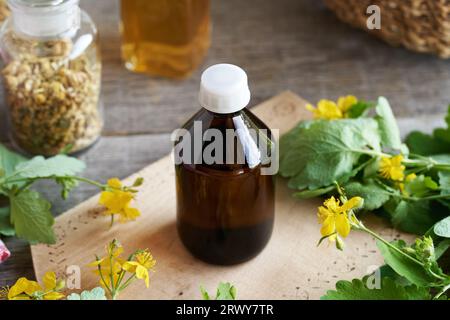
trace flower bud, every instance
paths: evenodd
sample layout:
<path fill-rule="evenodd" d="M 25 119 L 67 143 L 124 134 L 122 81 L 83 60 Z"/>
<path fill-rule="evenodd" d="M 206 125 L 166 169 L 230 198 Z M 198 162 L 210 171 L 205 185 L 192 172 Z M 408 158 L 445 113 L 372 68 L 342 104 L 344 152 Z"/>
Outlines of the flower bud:
<path fill-rule="evenodd" d="M 55 291 L 60 291 L 64 289 L 66 285 L 65 280 L 61 280 L 57 281 L 55 289 Z"/>
<path fill-rule="evenodd" d="M 364 204 L 364 199 L 360 197 L 355 197 L 355 198 L 357 201 L 355 205 L 354 209 L 359 209 L 363 208 Z"/>
<path fill-rule="evenodd" d="M 336 248 L 341 251 L 343 251 L 345 247 L 345 244 L 343 240 L 338 236 L 336 238 Z"/>
<path fill-rule="evenodd" d="M 435 250 L 433 241 L 431 237 L 425 237 L 422 239 L 418 239 L 416 240 L 415 249 L 417 255 L 419 259 L 425 262 L 429 262 L 435 259 Z"/>
<path fill-rule="evenodd" d="M 138 187 L 142 186 L 144 182 L 144 178 L 140 177 L 136 179 L 133 184 L 133 187 Z"/>
<path fill-rule="evenodd" d="M 7 260 L 11 255 L 10 251 L 8 249 L 4 243 L 0 240 L 0 264 Z"/>

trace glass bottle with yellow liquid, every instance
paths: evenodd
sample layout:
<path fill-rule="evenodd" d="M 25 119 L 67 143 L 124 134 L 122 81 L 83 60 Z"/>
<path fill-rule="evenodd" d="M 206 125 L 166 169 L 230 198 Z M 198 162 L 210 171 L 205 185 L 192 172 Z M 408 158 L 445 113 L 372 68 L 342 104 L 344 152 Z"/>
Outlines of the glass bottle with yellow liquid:
<path fill-rule="evenodd" d="M 132 71 L 146 73 L 152 75 L 174 78 L 184 78 L 189 76 L 198 66 L 202 61 L 208 50 L 210 45 L 210 0 L 121 0 L 121 7 L 122 22 L 121 26 L 122 36 L 122 54 L 126 67 Z"/>

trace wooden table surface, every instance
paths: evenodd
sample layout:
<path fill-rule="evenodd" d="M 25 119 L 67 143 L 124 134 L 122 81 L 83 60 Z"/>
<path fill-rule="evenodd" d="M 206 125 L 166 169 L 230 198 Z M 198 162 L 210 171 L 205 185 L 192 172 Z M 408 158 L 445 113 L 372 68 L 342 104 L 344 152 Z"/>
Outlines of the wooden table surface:
<path fill-rule="evenodd" d="M 119 5 L 117 0 L 81 0 L 83 6 L 91 15 L 97 24 L 101 35 L 104 67 L 103 82 L 103 96 L 106 125 L 102 139 L 95 147 L 81 157 L 89 165 L 84 175 L 103 181 L 113 176 L 125 177 L 158 159 L 170 151 L 170 132 L 179 126 L 199 108 L 196 100 L 201 70 L 211 64 L 226 62 L 238 64 L 248 71 L 253 95 L 252 104 L 257 104 L 284 90 L 290 90 L 313 102 L 325 97 L 334 99 L 341 95 L 350 93 L 365 99 L 374 99 L 381 94 L 389 98 L 397 115 L 402 118 L 400 122 L 404 133 L 415 127 L 430 130 L 434 126 L 442 122 L 442 116 L 450 102 L 450 60 L 446 61 L 430 56 L 410 52 L 400 48 L 392 48 L 360 31 L 354 30 L 338 21 L 319 0 L 212 0 L 213 34 L 213 44 L 205 63 L 189 80 L 175 81 L 153 78 L 128 72 L 121 63 L 119 47 L 120 39 L 118 31 Z M 19 276 L 34 277 L 29 245 L 16 239 L 4 239 L 13 254 L 10 260 L 0 266 L 0 286 L 11 285 Z M 60 201 L 56 186 L 41 185 L 48 199 L 54 203 L 53 214 L 57 215 L 96 193 L 94 188 L 83 186 L 77 189 L 67 201 Z M 7 134 L 4 110 L 0 107 L 0 140 L 7 143 Z"/>

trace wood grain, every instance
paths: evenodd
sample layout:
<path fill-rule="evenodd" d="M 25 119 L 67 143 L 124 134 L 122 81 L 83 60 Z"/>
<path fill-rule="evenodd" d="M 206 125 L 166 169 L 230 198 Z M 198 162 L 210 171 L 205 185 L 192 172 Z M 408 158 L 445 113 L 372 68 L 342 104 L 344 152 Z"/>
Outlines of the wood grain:
<path fill-rule="evenodd" d="M 199 284 L 213 289 L 220 281 L 230 281 L 239 288 L 239 299 L 318 299 L 334 286 L 336 279 L 350 279 L 364 275 L 383 264 L 383 259 L 376 249 L 376 243 L 364 234 L 354 232 L 348 240 L 345 252 L 339 252 L 335 248 L 324 246 L 317 248 L 319 229 L 315 213 L 320 202 L 316 200 L 298 201 L 292 197 L 292 190 L 287 189 L 285 180 L 277 179 L 276 208 L 276 221 L 274 233 L 268 246 L 261 255 L 249 262 L 234 267 L 222 267 L 207 265 L 191 256 L 182 245 L 176 232 L 176 211 L 174 165 L 169 155 L 127 179 L 130 184 L 137 176 L 144 177 L 146 181 L 138 196 L 137 202 L 142 214 L 138 221 L 108 228 L 108 218 L 101 215 L 97 206 L 98 196 L 92 198 L 57 218 L 55 226 L 58 242 L 53 246 L 42 245 L 32 246 L 32 252 L 36 276 L 39 280 L 48 270 L 54 270 L 62 276 L 70 266 L 78 266 L 81 271 L 81 282 L 84 289 L 89 289 L 98 285 L 98 278 L 87 264 L 97 255 L 102 256 L 107 243 L 116 238 L 126 247 L 125 257 L 138 248 L 149 248 L 158 261 L 156 273 L 152 275 L 152 287 L 146 291 L 141 283 L 133 284 L 120 298 L 125 299 L 191 299 L 199 297 Z M 305 109 L 305 101 L 290 92 L 286 92 L 253 109 L 255 113 L 273 129 L 278 129 L 282 135 L 301 120 L 310 115 Z M 364 221 L 390 239 L 401 236 L 372 215 Z M 405 239 L 412 238 L 405 235 L 400 235 Z"/>
<path fill-rule="evenodd" d="M 285 89 L 300 93 L 313 103 L 323 97 L 334 98 L 343 94 L 352 93 L 367 99 L 373 99 L 380 95 L 386 95 L 390 100 L 397 115 L 406 117 L 403 134 L 417 127 L 430 130 L 434 124 L 441 123 L 441 115 L 450 101 L 450 61 L 443 61 L 435 57 L 413 53 L 399 48 L 392 48 L 361 31 L 355 30 L 339 22 L 331 12 L 318 0 L 252 0 L 248 1 L 232 0 L 212 0 L 212 14 L 214 26 L 212 47 L 202 68 L 210 64 L 227 61 L 241 65 L 248 70 L 252 88 L 254 105 Z M 103 84 L 103 99 L 105 103 L 106 130 L 100 143 L 82 157 L 88 164 L 88 176 L 100 179 L 116 176 L 122 178 L 140 169 L 167 153 L 168 134 L 198 108 L 196 97 L 201 69 L 190 79 L 182 82 L 153 78 L 128 72 L 122 65 L 119 52 L 120 38 L 118 30 L 119 10 L 118 0 L 81 0 L 82 6 L 92 15 L 100 31 L 104 65 Z M 6 239 L 14 254 L 7 263 L 0 265 L 0 286 L 11 284 L 20 276 L 32 277 L 33 273 L 28 245 L 18 240 Z M 58 198 L 58 188 L 46 185 L 43 189 L 53 202 L 55 216 L 95 194 L 95 190 L 81 186 L 67 203 Z M 6 117 L 3 104 L 0 108 L 0 141 L 7 141 Z M 126 155 L 122 150 L 130 150 L 134 154 Z"/>
<path fill-rule="evenodd" d="M 450 72 L 450 62 L 431 56 L 414 53 L 400 48 L 393 48 L 361 31 L 355 30 L 340 22 L 319 0 L 253 0 L 249 1 L 233 0 L 212 0 L 213 40 L 210 52 L 202 67 L 188 80 L 180 82 L 148 77 L 128 72 L 122 65 L 120 58 L 120 38 L 118 30 L 119 5 L 117 0 L 82 0 L 82 5 L 92 16 L 100 31 L 104 65 L 103 96 L 106 107 L 106 134 L 155 133 L 164 133 L 172 130 L 197 108 L 196 98 L 201 70 L 208 65 L 226 61 L 240 65 L 248 71 L 252 83 L 253 105 L 263 101 L 276 93 L 287 89 L 300 93 L 310 101 L 314 102 L 324 97 L 335 98 L 340 95 L 350 93 L 372 100 L 380 95 L 386 95 L 392 102 L 398 116 L 426 113 L 443 113 L 449 102 Z"/>
<path fill-rule="evenodd" d="M 87 153 L 81 156 L 81 159 L 89 165 L 83 175 L 90 178 L 100 181 L 105 181 L 111 177 L 116 176 L 120 178 L 124 178 L 141 169 L 150 163 L 159 159 L 168 154 L 171 148 L 170 134 L 157 134 L 153 135 L 136 135 L 128 137 L 105 137 Z M 34 276 L 29 245 L 23 241 L 11 238 L 6 238 L 5 242 L 12 253 L 11 258 L 6 262 L 0 266 L 0 286 L 10 285 L 16 281 L 19 277 L 25 276 L 30 279 L 35 277 Z M 49 200 L 53 203 L 52 211 L 56 216 L 96 194 L 98 190 L 89 186 L 82 185 L 73 192 L 67 201 L 61 201 L 59 188 L 52 183 L 41 183 L 36 187 Z"/>

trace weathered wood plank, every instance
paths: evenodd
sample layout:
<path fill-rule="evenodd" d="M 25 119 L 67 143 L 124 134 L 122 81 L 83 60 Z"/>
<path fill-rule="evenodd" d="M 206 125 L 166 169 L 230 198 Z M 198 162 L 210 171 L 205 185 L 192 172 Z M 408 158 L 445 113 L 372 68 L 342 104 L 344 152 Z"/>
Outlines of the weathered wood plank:
<path fill-rule="evenodd" d="M 443 112 L 450 101 L 447 90 L 450 86 L 450 62 L 431 56 L 413 53 L 401 48 L 393 48 L 361 31 L 355 30 L 339 22 L 330 11 L 326 10 L 321 1 L 295 0 L 254 0 L 250 1 L 230 0 L 225 1 L 213 0 L 212 11 L 214 25 L 213 44 L 204 66 L 225 61 L 241 65 L 248 71 L 252 86 L 254 105 L 281 91 L 289 89 L 314 102 L 323 97 L 334 98 L 342 94 L 351 93 L 369 99 L 384 95 L 390 98 L 396 112 L 400 117 L 414 114 Z M 118 30 L 119 5 L 117 0 L 100 0 L 92 1 L 82 0 L 83 7 L 92 15 L 98 26 L 101 34 L 104 61 L 103 96 L 106 108 L 106 132 L 110 134 L 119 133 L 156 133 L 167 132 L 180 125 L 197 107 L 197 94 L 200 70 L 195 73 L 191 79 L 184 81 L 172 81 L 133 74 L 125 70 L 120 59 L 120 38 Z"/>
<path fill-rule="evenodd" d="M 351 93 L 371 100 L 380 95 L 386 95 L 391 101 L 397 115 L 407 118 L 402 126 L 408 130 L 416 126 L 427 129 L 443 121 L 440 115 L 416 119 L 415 115 L 443 113 L 450 100 L 448 89 L 450 85 L 450 62 L 396 48 L 392 48 L 362 32 L 354 30 L 340 23 L 319 1 L 297 0 L 255 0 L 249 1 L 229 0 L 225 1 L 213 0 L 212 13 L 214 23 L 213 44 L 204 66 L 219 62 L 229 62 L 241 65 L 248 71 L 252 85 L 254 105 L 281 91 L 291 89 L 311 101 L 316 101 L 323 97 L 334 98 L 342 94 Z M 165 154 L 169 150 L 168 135 L 140 135 L 128 137 L 110 137 L 119 134 L 169 133 L 198 108 L 196 100 L 200 70 L 190 79 L 182 82 L 159 79 L 130 73 L 122 66 L 119 49 L 120 41 L 118 30 L 118 0 L 82 1 L 83 7 L 89 11 L 98 25 L 101 35 L 104 62 L 103 99 L 105 103 L 106 137 L 83 157 L 88 163 L 88 176 L 104 180 L 113 175 L 124 177 Z M 14 257 L 0 268 L 0 286 L 9 284 L 19 276 L 33 276 L 28 245 L 16 240 L 9 240 L 8 244 L 14 252 Z M 47 193 L 55 203 L 55 212 L 62 212 L 95 193 L 92 188 L 80 187 L 69 201 L 63 202 L 57 198 L 57 188 L 49 188 Z M 6 126 L 4 108 L 0 107 L 0 141 L 6 140 Z"/>
<path fill-rule="evenodd" d="M 105 137 L 87 153 L 80 157 L 88 164 L 84 176 L 100 181 L 105 181 L 111 177 L 115 177 L 124 178 L 139 170 L 170 152 L 171 144 L 169 134 L 163 134 L 161 135 L 152 135 L 125 137 Z M 0 266 L 0 287 L 11 284 L 21 276 L 34 277 L 30 250 L 28 244 L 22 241 L 15 239 L 6 239 L 6 243 L 12 253 L 12 257 L 5 263 Z M 45 197 L 54 204 L 52 211 L 56 215 L 66 211 L 70 208 L 96 194 L 98 190 L 90 186 L 82 185 L 73 192 L 67 201 L 61 200 L 59 196 L 59 188 L 51 183 L 41 183 L 35 187 L 46 196 Z"/>
<path fill-rule="evenodd" d="M 125 137 L 105 137 L 86 154 L 82 158 L 87 164 L 86 176 L 100 181 L 104 181 L 113 176 L 123 178 L 139 170 L 170 152 L 171 145 L 168 133 L 161 135 L 148 135 Z M 30 278 L 34 277 L 30 250 L 28 244 L 22 241 L 14 239 L 7 239 L 6 244 L 13 253 L 13 257 L 0 267 L 0 286 L 11 285 L 18 277 L 25 276 Z M 67 201 L 62 201 L 59 197 L 59 189 L 50 183 L 40 184 L 40 191 L 44 192 L 45 196 L 54 203 L 53 211 L 56 216 L 97 193 L 97 189 L 84 185 L 80 186 Z M 419 129 L 425 131 L 431 131 L 434 127 L 443 125 L 443 115 L 414 118 L 402 119 L 399 124 L 404 137 L 409 131 Z"/>
<path fill-rule="evenodd" d="M 292 197 L 292 193 L 282 179 L 278 179 L 275 198 L 276 222 L 270 243 L 258 257 L 246 263 L 225 268 L 201 263 L 186 251 L 176 234 L 175 181 L 175 171 L 170 157 L 166 157 L 145 168 L 136 175 L 127 179 L 130 184 L 138 174 L 148 180 L 137 198 L 142 215 L 136 223 L 129 223 L 111 228 L 107 228 L 108 222 L 94 214 L 92 209 L 96 207 L 97 197 L 92 198 L 70 210 L 57 219 L 55 226 L 58 242 L 55 246 L 36 245 L 32 249 L 36 277 L 41 278 L 49 269 L 64 275 L 67 266 L 76 265 L 80 267 L 81 281 L 86 289 L 98 285 L 98 279 L 87 266 L 95 255 L 104 250 L 104 244 L 113 239 L 119 239 L 125 248 L 142 248 L 149 247 L 158 261 L 157 276 L 152 279 L 152 290 L 138 290 L 143 284 L 134 284 L 119 298 L 128 300 L 153 299 L 179 299 L 198 296 L 198 283 L 211 287 L 230 276 L 238 287 L 241 299 L 317 299 L 334 286 L 334 279 L 353 279 L 366 273 L 371 266 L 383 264 L 383 258 L 377 253 L 375 242 L 369 242 L 364 234 L 354 234 L 347 240 L 345 254 L 323 248 L 318 251 L 316 245 L 318 228 L 316 216 L 311 214 L 320 203 L 318 199 L 300 202 Z M 306 101 L 287 91 L 259 105 L 254 111 L 271 129 L 279 128 L 282 135 L 296 125 L 298 121 L 308 119 L 312 115 L 305 109 Z M 386 223 L 373 215 L 364 222 L 389 239 L 401 238 L 412 242 L 413 236 L 395 231 Z M 268 279 L 267 274 L 278 273 L 276 278 Z M 327 262 L 332 268 L 326 268 Z"/>

